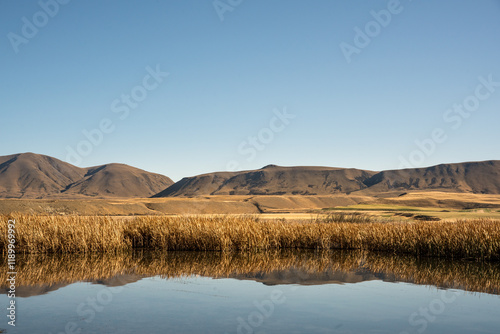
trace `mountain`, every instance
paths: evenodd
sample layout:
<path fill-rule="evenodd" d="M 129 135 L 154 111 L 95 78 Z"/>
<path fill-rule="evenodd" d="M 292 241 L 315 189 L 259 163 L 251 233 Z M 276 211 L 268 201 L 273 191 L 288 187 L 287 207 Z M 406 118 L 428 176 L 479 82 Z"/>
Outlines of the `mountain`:
<path fill-rule="evenodd" d="M 153 197 L 187 197 L 213 195 L 325 195 L 343 193 L 347 194 L 374 195 L 395 191 L 420 190 L 427 190 L 495 194 L 500 194 L 500 161 L 486 161 L 482 162 L 471 162 L 452 164 L 444 164 L 430 167 L 377 172 L 355 169 L 346 169 L 326 167 L 282 167 L 271 165 L 258 170 L 235 172 L 219 172 L 184 178 Z"/>
<path fill-rule="evenodd" d="M 153 197 L 185 196 L 189 197 L 199 195 L 323 195 L 339 193 L 350 193 L 367 187 L 363 182 L 373 176 L 377 172 L 354 169 L 346 169 L 327 167 L 283 167 L 270 165 L 261 169 L 241 172 L 219 172 L 184 178 Z"/>
<path fill-rule="evenodd" d="M 445 164 L 424 168 L 417 168 L 376 172 L 367 170 L 326 167 L 283 167 L 272 165 L 256 170 L 233 172 L 217 172 L 184 178 L 175 184 L 170 178 L 122 164 L 114 163 L 87 168 L 80 168 L 52 157 L 31 153 L 0 156 L 0 198 L 102 198 L 189 197 L 215 195 L 311 195 L 354 194 L 375 196 L 386 193 L 413 191 L 442 191 L 468 193 L 500 194 L 500 161 L 467 162 L 463 163 Z"/>
<path fill-rule="evenodd" d="M 441 164 L 436 166 L 421 168 L 383 171 L 374 175 L 363 183 L 368 187 L 368 192 L 376 193 L 385 192 L 393 190 L 434 190 L 460 192 L 480 193 L 491 194 L 500 194 L 500 161 L 486 161 L 482 162 L 470 162 L 451 164 Z"/>
<path fill-rule="evenodd" d="M 48 156 L 31 153 L 24 153 L 0 157 L 0 198 L 27 198 L 68 197 L 148 197 L 173 184 L 171 179 L 163 175 L 151 173 L 129 166 L 121 164 L 111 164 L 87 168 L 80 168 Z"/>
<path fill-rule="evenodd" d="M 69 185 L 79 180 L 85 176 L 86 172 L 85 170 L 51 157 L 30 153 L 1 156 L 0 159 L 0 197 L 11 197 L 16 198 L 27 197 L 31 198 L 38 197 L 43 197 L 52 194 L 56 194 Z"/>
<path fill-rule="evenodd" d="M 64 194 L 77 194 L 89 196 L 136 197 L 149 197 L 155 194 L 160 190 L 173 184 L 171 179 L 163 175 L 147 172 L 127 165 L 114 163 L 101 166 L 88 168 L 85 176 L 80 180 L 72 184 L 66 189 L 61 192 Z"/>

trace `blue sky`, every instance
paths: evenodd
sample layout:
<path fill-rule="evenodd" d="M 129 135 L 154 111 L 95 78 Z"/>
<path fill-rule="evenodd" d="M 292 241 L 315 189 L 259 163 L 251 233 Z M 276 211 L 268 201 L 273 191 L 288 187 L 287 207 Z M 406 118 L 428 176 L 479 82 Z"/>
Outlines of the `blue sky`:
<path fill-rule="evenodd" d="M 212 171 L 259 168 L 268 164 L 350 167 L 376 170 L 426 166 L 447 162 L 499 159 L 500 89 L 500 23 L 500 1 L 406 0 L 376 1 L 220 0 L 216 9 L 212 0 L 142 1 L 27 1 L 1 0 L 0 5 L 0 74 L 0 92 L 2 135 L 0 155 L 27 152 L 44 154 L 84 166 L 120 162 L 167 175 L 174 179 Z M 465 103 L 471 111 L 460 113 L 449 109 Z M 346 58 L 341 45 L 358 49 Z M 150 71 L 163 73 L 155 80 Z M 92 143 L 83 132 L 91 133 Z M 376 21 L 372 11 L 378 14 L 380 22 Z M 68 154 L 72 149 L 78 157 Z"/>

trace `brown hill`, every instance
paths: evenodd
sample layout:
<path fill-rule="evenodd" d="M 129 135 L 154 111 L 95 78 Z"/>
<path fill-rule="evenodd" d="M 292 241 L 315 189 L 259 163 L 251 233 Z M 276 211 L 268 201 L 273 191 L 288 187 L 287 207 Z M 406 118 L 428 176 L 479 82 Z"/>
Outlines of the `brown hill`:
<path fill-rule="evenodd" d="M 0 197 L 7 198 L 20 198 L 24 197 L 33 198 L 40 198 L 52 194 L 56 194 L 72 183 L 76 182 L 85 176 L 86 172 L 85 170 L 51 157 L 29 153 L 24 153 L 0 157 Z"/>
<path fill-rule="evenodd" d="M 155 194 L 159 191 L 173 184 L 173 181 L 167 177 L 159 174 L 152 173 L 126 165 L 113 163 L 101 166 L 88 168 L 85 176 L 80 180 L 68 186 L 69 187 L 61 192 L 64 194 L 77 194 L 89 196 L 136 197 L 149 197 Z"/>
<path fill-rule="evenodd" d="M 444 164 L 431 167 L 377 172 L 354 169 L 346 169 L 326 167 L 282 167 L 271 165 L 258 170 L 235 172 L 219 172 L 184 178 L 180 181 L 154 196 L 155 197 L 169 197 L 182 196 L 187 197 L 217 195 L 327 195 L 343 193 L 347 194 L 374 195 L 410 190 L 461 192 L 491 194 L 500 194 L 500 161 L 485 161 L 483 162 L 471 162 L 452 164 Z"/>
<path fill-rule="evenodd" d="M 471 162 L 451 164 L 443 164 L 426 168 L 395 170 L 383 171 L 374 175 L 363 183 L 369 188 L 363 192 L 374 194 L 394 190 L 433 190 L 459 192 L 464 192 L 490 194 L 500 194 L 500 161 L 485 161 L 483 162 Z"/>
<path fill-rule="evenodd" d="M 97 197 L 148 197 L 173 184 L 172 180 L 165 176 L 144 171 L 127 165 L 113 164 L 87 168 L 80 168 L 52 157 L 30 153 L 24 153 L 0 157 L 0 198 L 25 198 L 74 197 L 92 196 Z"/>
<path fill-rule="evenodd" d="M 204 174 L 192 177 L 186 177 L 177 182 L 154 196 L 155 197 L 182 196 L 191 197 L 199 195 L 209 195 L 215 193 L 226 181 L 239 174 L 236 172 L 218 172 L 214 173 Z"/>
<path fill-rule="evenodd" d="M 327 167 L 283 167 L 272 165 L 256 170 L 236 172 L 219 172 L 184 178 L 175 184 L 166 176 L 147 172 L 133 167 L 121 164 L 110 164 L 87 168 L 80 168 L 52 157 L 30 153 L 0 156 L 0 198 L 82 198 L 95 197 L 99 198 L 112 197 L 188 197 L 218 195 L 309 195 L 355 194 L 381 197 L 408 190 L 457 192 L 483 194 L 500 194 L 500 161 L 471 162 L 452 164 L 443 164 L 431 167 L 377 172 L 355 169 L 347 169 Z"/>
<path fill-rule="evenodd" d="M 185 178 L 154 196 L 155 197 L 210 195 L 321 195 L 341 193 L 350 193 L 367 187 L 363 182 L 377 172 L 352 169 L 344 169 L 328 167 L 283 167 L 270 165 L 258 170 L 235 172 L 218 172 Z"/>

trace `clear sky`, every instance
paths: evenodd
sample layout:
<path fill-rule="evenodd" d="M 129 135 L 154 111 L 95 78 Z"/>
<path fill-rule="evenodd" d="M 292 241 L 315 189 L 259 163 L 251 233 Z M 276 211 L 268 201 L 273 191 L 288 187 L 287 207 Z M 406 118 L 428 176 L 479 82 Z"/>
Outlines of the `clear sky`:
<path fill-rule="evenodd" d="M 46 154 L 84 167 L 119 162 L 167 175 L 174 179 L 213 171 L 261 168 L 268 164 L 349 167 L 377 170 L 455 162 L 500 159 L 500 0 L 393 0 L 389 1 L 277 0 L 176 0 L 108 1 L 48 0 L 36 1 L 0 0 L 0 74 L 1 128 L 0 155 L 27 152 Z"/>

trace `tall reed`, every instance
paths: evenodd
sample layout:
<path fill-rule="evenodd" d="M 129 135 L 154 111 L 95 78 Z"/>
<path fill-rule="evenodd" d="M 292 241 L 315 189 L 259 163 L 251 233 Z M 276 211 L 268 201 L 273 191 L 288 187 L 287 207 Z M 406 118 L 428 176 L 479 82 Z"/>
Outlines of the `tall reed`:
<path fill-rule="evenodd" d="M 133 248 L 147 248 L 167 250 L 230 251 L 246 251 L 280 249 L 356 249 L 452 258 L 471 258 L 489 260 L 500 260 L 500 220 L 481 219 L 453 222 L 418 222 L 388 223 L 360 221 L 353 223 L 346 219 L 319 218 L 315 221 L 307 223 L 287 222 L 283 220 L 269 221 L 262 221 L 256 216 L 222 216 L 148 217 L 138 217 L 130 221 L 118 220 L 106 217 L 64 217 L 24 215 L 0 216 L 0 245 L 5 251 L 7 247 L 7 219 L 12 218 L 17 220 L 17 243 L 18 251 L 31 253 L 57 252 L 61 253 L 78 252 L 112 252 Z"/>

